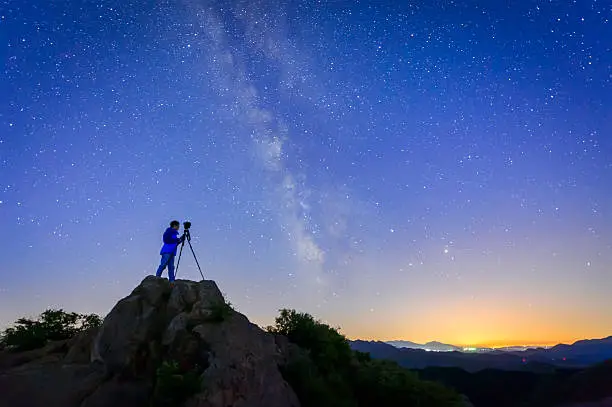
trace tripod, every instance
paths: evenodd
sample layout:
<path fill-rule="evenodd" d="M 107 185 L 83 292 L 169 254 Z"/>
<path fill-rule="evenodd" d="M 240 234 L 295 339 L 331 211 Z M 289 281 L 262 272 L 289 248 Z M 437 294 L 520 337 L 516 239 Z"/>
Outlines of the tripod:
<path fill-rule="evenodd" d="M 186 228 L 184 232 L 184 237 L 185 237 L 182 242 L 176 267 L 175 278 L 178 273 L 178 270 L 180 263 L 181 256 L 185 241 L 189 242 L 188 243 L 195 260 L 203 280 L 204 280 L 204 277 L 191 243 L 191 238 L 189 228 Z"/>

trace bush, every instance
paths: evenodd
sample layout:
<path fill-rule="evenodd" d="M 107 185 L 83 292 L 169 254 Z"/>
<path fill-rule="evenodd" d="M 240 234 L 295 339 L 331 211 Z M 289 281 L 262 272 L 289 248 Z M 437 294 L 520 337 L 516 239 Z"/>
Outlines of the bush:
<path fill-rule="evenodd" d="M 315 320 L 311 315 L 304 313 L 299 313 L 294 310 L 284 309 L 280 311 L 280 316 L 275 319 L 276 325 L 269 330 L 275 333 L 285 335 L 290 341 L 303 348 L 308 350 L 317 367 L 325 372 L 332 372 L 337 370 L 338 366 L 347 366 L 353 358 L 353 353 L 347 339 L 336 330 L 327 325 Z"/>
<path fill-rule="evenodd" d="M 452 406 L 458 404 L 459 398 L 455 392 L 436 383 L 420 380 L 416 374 L 400 366 L 395 362 L 383 360 L 372 360 L 360 364 L 356 372 L 354 385 L 357 397 L 362 406 L 374 406 L 378 405 L 391 406 L 396 405 L 407 406 L 414 405 L 432 407 Z"/>
<path fill-rule="evenodd" d="M 227 319 L 234 311 L 231 303 L 223 300 L 213 303 L 209 308 L 211 312 L 210 320 L 216 322 L 221 322 Z"/>
<path fill-rule="evenodd" d="M 94 327 L 100 326 L 102 322 L 101 318 L 97 315 L 93 314 L 78 314 L 73 312 L 68 313 L 61 309 L 48 309 L 41 314 L 38 319 L 34 320 L 27 318 L 20 318 L 15 322 L 13 327 L 7 328 L 0 336 L 0 346 L 11 350 L 20 351 L 35 349 L 42 347 L 51 341 L 55 341 L 68 339 L 81 332 Z"/>
<path fill-rule="evenodd" d="M 286 365 L 280 366 L 280 370 L 283 377 L 290 385 L 298 397 L 303 407 L 358 407 L 357 402 L 350 390 L 346 388 L 346 383 L 339 382 L 337 378 L 326 377 L 311 359 L 305 355 L 293 356 Z"/>
<path fill-rule="evenodd" d="M 285 335 L 292 342 L 307 352 L 305 356 L 290 357 L 289 361 L 281 370 L 284 377 L 294 390 L 304 407 L 323 407 L 327 406 L 352 407 L 404 406 L 415 405 L 426 407 L 446 407 L 460 405 L 460 396 L 453 391 L 438 384 L 420 380 L 417 375 L 391 361 L 372 360 L 367 353 L 355 352 L 351 349 L 348 340 L 335 329 L 316 320 L 310 315 L 292 310 L 283 309 L 275 321 L 275 325 L 266 329 L 270 332 Z"/>
<path fill-rule="evenodd" d="M 191 369 L 187 370 L 181 369 L 177 361 L 164 361 L 158 368 L 156 372 L 156 381 L 152 401 L 152 407 L 160 407 L 181 405 L 193 395 L 199 392 L 201 387 L 200 373 L 202 369 L 197 365 Z"/>

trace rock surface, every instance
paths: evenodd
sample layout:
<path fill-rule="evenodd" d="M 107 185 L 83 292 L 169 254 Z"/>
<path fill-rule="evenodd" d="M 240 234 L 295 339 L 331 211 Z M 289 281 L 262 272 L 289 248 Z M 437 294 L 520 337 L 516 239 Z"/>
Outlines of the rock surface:
<path fill-rule="evenodd" d="M 69 340 L 50 344 L 42 349 L 16 354 L 0 353 L 0 407 L 34 407 L 38 406 L 77 407 L 127 407 L 150 406 L 159 385 L 155 374 L 163 361 L 175 361 L 182 371 L 195 372 L 200 387 L 181 404 L 191 407 L 298 407 L 300 401 L 281 375 L 278 366 L 284 362 L 283 347 L 275 336 L 264 331 L 227 305 L 215 282 L 206 280 L 199 282 L 179 280 L 172 287 L 166 279 L 148 276 L 131 293 L 116 304 L 98 329 L 85 332 Z"/>

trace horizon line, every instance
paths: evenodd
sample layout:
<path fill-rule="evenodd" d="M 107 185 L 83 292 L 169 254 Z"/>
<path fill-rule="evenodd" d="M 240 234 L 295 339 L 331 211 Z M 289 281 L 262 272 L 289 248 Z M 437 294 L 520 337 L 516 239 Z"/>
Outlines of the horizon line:
<path fill-rule="evenodd" d="M 360 338 L 350 339 L 353 341 L 359 340 L 366 341 L 375 341 L 387 343 L 392 342 L 411 342 L 420 345 L 425 345 L 426 343 L 433 342 L 441 343 L 446 345 L 455 346 L 461 348 L 489 348 L 493 349 L 497 348 L 518 347 L 550 347 L 558 345 L 571 345 L 579 341 L 590 340 L 601 340 L 606 339 L 612 336 L 612 334 L 608 336 L 593 338 L 581 338 L 564 341 L 522 341 L 518 340 L 506 341 L 492 341 L 488 343 L 484 342 L 472 344 L 456 344 L 451 342 L 447 342 L 439 340 L 430 340 L 422 343 L 405 339 L 364 339 Z"/>

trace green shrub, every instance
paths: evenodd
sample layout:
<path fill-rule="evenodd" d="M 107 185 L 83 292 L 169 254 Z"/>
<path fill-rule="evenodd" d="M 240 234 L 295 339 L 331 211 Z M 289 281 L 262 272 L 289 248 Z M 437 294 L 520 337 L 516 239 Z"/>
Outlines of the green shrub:
<path fill-rule="evenodd" d="M 354 381 L 355 394 L 361 406 L 374 406 L 379 405 L 390 406 L 395 405 L 408 406 L 412 405 L 434 407 L 456 406 L 460 399 L 455 392 L 436 383 L 420 380 L 416 374 L 400 366 L 393 361 L 379 360 L 371 360 L 360 363 L 355 372 Z"/>
<path fill-rule="evenodd" d="M 232 306 L 230 302 L 223 300 L 222 301 L 214 302 L 209 308 L 210 312 L 211 310 L 210 320 L 214 322 L 221 322 L 225 320 L 231 316 L 234 311 Z"/>
<path fill-rule="evenodd" d="M 266 329 L 270 332 L 285 335 L 292 342 L 306 351 L 306 355 L 290 357 L 288 363 L 280 369 L 283 376 L 295 391 L 303 407 L 324 407 L 328 406 L 349 407 L 407 406 L 436 407 L 447 407 L 460 405 L 460 396 L 453 391 L 435 383 L 420 380 L 417 375 L 391 361 L 372 360 L 367 353 L 355 352 L 351 349 L 348 340 L 336 330 L 305 313 L 299 313 L 293 310 L 282 309 L 275 321 L 275 325 Z"/>
<path fill-rule="evenodd" d="M 49 309 L 45 311 L 35 320 L 23 317 L 17 320 L 12 327 L 7 328 L 0 336 L 0 346 L 11 350 L 20 351 L 29 350 L 39 348 L 45 345 L 50 341 L 55 341 L 68 339 L 85 330 L 102 325 L 102 320 L 98 315 L 92 314 L 87 315 L 74 313 L 75 312 L 68 313 L 61 309 Z"/>
<path fill-rule="evenodd" d="M 182 369 L 176 361 L 164 361 L 158 368 L 156 372 L 156 381 L 151 405 L 154 407 L 172 407 L 183 404 L 188 398 L 200 391 L 201 386 L 200 374 L 202 369 L 197 365 L 190 370 Z"/>
<path fill-rule="evenodd" d="M 285 366 L 280 366 L 280 370 L 283 377 L 291 386 L 298 397 L 303 407 L 358 407 L 357 403 L 354 397 L 346 388 L 342 391 L 336 386 L 337 382 L 321 374 L 319 369 L 309 357 L 301 356 L 294 356 Z"/>
<path fill-rule="evenodd" d="M 333 372 L 339 368 L 348 366 L 353 357 L 353 352 L 350 347 L 348 340 L 335 329 L 314 319 L 311 315 L 304 313 L 299 313 L 294 310 L 281 309 L 280 316 L 275 319 L 276 325 L 270 330 L 275 333 L 285 335 L 290 341 L 303 348 L 308 350 L 318 368 L 326 372 Z"/>

